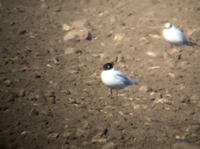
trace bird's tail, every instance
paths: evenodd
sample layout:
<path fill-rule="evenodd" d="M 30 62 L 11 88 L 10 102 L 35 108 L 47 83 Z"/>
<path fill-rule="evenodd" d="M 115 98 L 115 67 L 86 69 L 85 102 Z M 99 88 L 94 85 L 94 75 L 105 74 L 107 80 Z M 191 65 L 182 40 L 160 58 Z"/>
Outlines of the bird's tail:
<path fill-rule="evenodd" d="M 129 78 L 130 84 L 135 85 L 139 85 L 139 83 L 131 79 L 130 80 Z"/>

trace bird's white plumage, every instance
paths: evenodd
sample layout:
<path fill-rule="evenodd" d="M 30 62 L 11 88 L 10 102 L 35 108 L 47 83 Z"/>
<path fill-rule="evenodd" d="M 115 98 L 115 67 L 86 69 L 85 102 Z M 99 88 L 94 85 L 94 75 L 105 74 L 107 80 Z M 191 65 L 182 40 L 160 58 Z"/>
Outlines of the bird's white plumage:
<path fill-rule="evenodd" d="M 116 89 L 118 90 L 122 89 L 127 86 L 130 85 L 137 85 L 139 84 L 135 81 L 129 78 L 127 78 L 127 77 L 123 72 L 119 71 L 114 68 L 113 68 L 109 70 L 104 70 L 101 75 L 102 82 L 107 86 L 112 89 Z"/>
<path fill-rule="evenodd" d="M 165 25 L 165 29 L 163 31 L 163 35 L 166 41 L 173 45 L 179 46 L 182 45 L 190 45 L 192 46 L 191 42 L 186 38 L 184 34 L 171 23 L 166 23 Z"/>

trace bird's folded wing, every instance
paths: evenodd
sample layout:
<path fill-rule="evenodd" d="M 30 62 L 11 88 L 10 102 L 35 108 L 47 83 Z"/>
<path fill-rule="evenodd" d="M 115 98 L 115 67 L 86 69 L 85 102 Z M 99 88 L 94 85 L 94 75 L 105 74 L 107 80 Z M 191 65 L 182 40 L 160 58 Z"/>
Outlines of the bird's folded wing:
<path fill-rule="evenodd" d="M 123 72 L 117 70 L 113 73 L 115 73 L 115 77 L 121 81 L 126 85 L 129 85 L 130 83 L 129 79 L 127 77 Z"/>

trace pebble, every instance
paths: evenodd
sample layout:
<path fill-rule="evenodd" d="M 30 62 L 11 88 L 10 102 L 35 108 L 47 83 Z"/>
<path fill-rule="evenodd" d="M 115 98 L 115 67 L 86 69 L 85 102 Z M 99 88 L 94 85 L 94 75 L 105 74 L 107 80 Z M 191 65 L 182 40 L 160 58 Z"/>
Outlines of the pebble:
<path fill-rule="evenodd" d="M 158 36 L 160 35 L 154 34 L 149 34 L 149 36 L 153 38 L 157 38 L 157 39 L 162 37 Z"/>
<path fill-rule="evenodd" d="M 65 49 L 64 52 L 65 55 L 74 54 L 82 54 L 82 51 L 81 50 L 77 50 L 71 47 L 69 47 Z"/>
<path fill-rule="evenodd" d="M 141 86 L 139 89 L 139 91 L 144 93 L 149 92 L 153 91 L 151 90 L 153 89 L 147 86 Z"/>
<path fill-rule="evenodd" d="M 18 35 L 22 35 L 26 33 L 26 29 L 23 29 L 19 31 L 18 34 Z"/>
<path fill-rule="evenodd" d="M 55 104 L 56 104 L 56 100 L 55 97 L 49 97 L 46 99 L 48 103 Z"/>
<path fill-rule="evenodd" d="M 34 109 L 32 110 L 31 111 L 31 115 L 34 116 L 38 116 L 39 114 L 39 112 Z"/>
<path fill-rule="evenodd" d="M 145 53 L 148 55 L 154 57 L 156 57 L 156 54 L 153 52 L 149 51 Z"/>
<path fill-rule="evenodd" d="M 167 104 L 171 105 L 172 103 L 173 102 L 166 98 L 158 98 L 160 99 L 156 99 L 152 102 L 154 103 L 158 103 Z"/>
<path fill-rule="evenodd" d="M 125 63 L 126 62 L 124 56 L 120 55 L 118 55 L 116 59 L 117 62 L 120 62 Z"/>
<path fill-rule="evenodd" d="M 124 38 L 124 34 L 115 34 L 114 39 L 116 41 L 120 41 Z"/>
<path fill-rule="evenodd" d="M 69 98 L 69 103 L 72 104 L 76 104 L 76 100 L 74 99 Z"/>
<path fill-rule="evenodd" d="M 104 138 L 96 139 L 93 138 L 91 141 L 93 143 L 106 143 L 107 141 L 108 140 Z"/>
<path fill-rule="evenodd" d="M 73 28 L 71 27 L 70 26 L 66 24 L 62 24 L 62 30 L 67 31 L 71 29 Z"/>
<path fill-rule="evenodd" d="M 78 41 L 85 40 L 91 40 L 92 39 L 91 32 L 90 34 L 89 30 L 85 29 L 80 29 L 82 30 L 74 30 L 70 31 L 65 35 L 63 39 L 65 40 L 63 41 L 68 41 L 74 39 Z"/>
<path fill-rule="evenodd" d="M 84 83 L 88 86 L 91 86 L 92 85 L 94 81 L 93 80 L 89 80 Z"/>
<path fill-rule="evenodd" d="M 72 74 L 76 74 L 81 70 L 75 69 L 77 70 L 69 70 L 69 73 Z"/>
<path fill-rule="evenodd" d="M 102 149 L 117 149 L 117 145 L 112 142 L 109 142 L 107 143 L 100 148 Z"/>
<path fill-rule="evenodd" d="M 4 82 L 5 86 L 9 87 L 11 85 L 11 81 L 9 80 L 5 80 Z"/>
<path fill-rule="evenodd" d="M 47 6 L 49 5 L 43 4 L 41 6 L 42 9 L 49 9 L 51 7 Z"/>
<path fill-rule="evenodd" d="M 168 73 L 169 75 L 172 79 L 176 77 L 175 76 L 174 73 Z"/>
<path fill-rule="evenodd" d="M 199 96 L 197 95 L 192 95 L 190 98 L 191 103 L 194 103 L 195 104 L 199 102 Z"/>
<path fill-rule="evenodd" d="M 172 149 L 200 149 L 200 147 L 195 145 L 190 144 L 187 142 L 177 142 L 172 145 Z"/>
<path fill-rule="evenodd" d="M 57 133 L 51 133 L 53 134 L 49 134 L 47 137 L 47 138 L 52 139 L 58 138 L 59 136 L 59 134 Z"/>
<path fill-rule="evenodd" d="M 19 97 L 24 97 L 25 95 L 25 90 L 20 90 L 18 94 Z"/>

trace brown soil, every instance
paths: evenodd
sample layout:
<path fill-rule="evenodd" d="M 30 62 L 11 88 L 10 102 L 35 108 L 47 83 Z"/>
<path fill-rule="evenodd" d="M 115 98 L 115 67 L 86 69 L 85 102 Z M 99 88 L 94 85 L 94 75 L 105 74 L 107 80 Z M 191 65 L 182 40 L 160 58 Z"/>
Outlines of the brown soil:
<path fill-rule="evenodd" d="M 37 0 L 21 1 L 2 0 L 0 4 L 0 46 L 0 98 L 0 113 L 1 117 L 0 128 L 0 149 L 7 149 L 96 149 L 179 149 L 181 145 L 188 148 L 200 149 L 200 92 L 200 47 L 193 48 L 188 46 L 176 47 L 170 52 L 168 51 L 170 46 L 161 36 L 161 29 L 167 21 L 172 22 L 177 28 L 181 29 L 188 38 L 195 43 L 200 44 L 200 1 L 194 0 L 134 0 L 59 0 Z M 113 61 L 118 57 L 115 67 L 123 72 L 133 79 L 139 82 L 139 86 L 131 86 L 119 91 L 118 99 L 109 99 L 108 94 L 108 89 L 101 81 L 100 76 L 101 72 L 99 68 L 105 63 Z M 84 30 L 91 33 L 90 38 L 76 36 L 64 42 L 63 37 L 76 30 Z M 63 30 L 63 24 L 70 28 Z M 180 49 L 180 53 L 175 53 L 176 49 Z"/>

